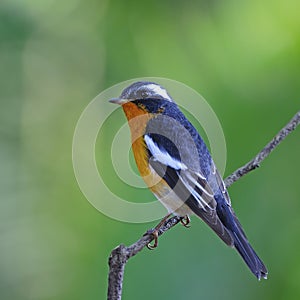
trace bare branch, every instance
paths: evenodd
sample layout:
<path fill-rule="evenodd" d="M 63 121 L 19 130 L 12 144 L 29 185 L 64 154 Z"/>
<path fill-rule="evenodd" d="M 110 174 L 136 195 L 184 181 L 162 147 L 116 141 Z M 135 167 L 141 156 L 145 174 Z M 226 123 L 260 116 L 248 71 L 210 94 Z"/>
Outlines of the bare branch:
<path fill-rule="evenodd" d="M 150 243 L 154 238 L 150 231 L 149 231 L 135 243 L 127 247 L 121 244 L 112 251 L 109 258 L 109 267 L 108 292 L 107 300 L 120 300 L 122 295 L 122 287 L 124 272 L 125 265 L 130 257 L 134 256 Z M 174 216 L 166 221 L 163 225 L 159 228 L 158 233 L 159 236 L 180 222 L 181 218 L 177 216 Z"/>
<path fill-rule="evenodd" d="M 247 174 L 251 171 L 254 170 L 259 167 L 261 162 L 284 140 L 289 133 L 290 133 L 299 125 L 300 121 L 300 110 L 290 121 L 286 126 L 282 128 L 279 132 L 261 151 L 249 162 L 242 167 L 238 169 L 230 175 L 224 180 L 226 187 L 228 187 L 232 185 L 232 184 L 243 176 Z"/>
<path fill-rule="evenodd" d="M 122 294 L 122 286 L 125 266 L 129 258 L 135 255 L 151 242 L 154 238 L 150 230 L 146 234 L 133 244 L 127 247 L 121 244 L 111 252 L 109 259 L 109 267 L 108 292 L 107 300 L 121 300 Z M 226 187 L 228 187 L 245 175 L 251 171 L 259 167 L 261 162 L 284 140 L 286 136 L 294 130 L 300 124 L 300 110 L 290 121 L 286 126 L 282 128 L 276 136 L 249 162 L 234 172 L 224 180 Z M 163 224 L 158 231 L 159 236 L 166 232 L 180 222 L 180 217 L 176 216 L 169 219 Z"/>

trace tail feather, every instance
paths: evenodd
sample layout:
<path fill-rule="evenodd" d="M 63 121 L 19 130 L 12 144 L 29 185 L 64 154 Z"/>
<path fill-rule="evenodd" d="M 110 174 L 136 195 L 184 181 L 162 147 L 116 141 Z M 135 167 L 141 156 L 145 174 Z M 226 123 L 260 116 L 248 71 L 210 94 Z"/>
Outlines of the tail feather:
<path fill-rule="evenodd" d="M 268 272 L 265 266 L 256 253 L 249 243 L 245 235 L 240 232 L 239 229 L 233 231 L 234 245 L 236 249 L 252 272 L 258 279 L 259 280 L 262 278 L 267 279 L 267 276 Z"/>
<path fill-rule="evenodd" d="M 265 266 L 249 243 L 240 223 L 235 214 L 233 210 L 228 204 L 224 203 L 223 199 L 217 198 L 218 202 L 217 211 L 218 216 L 222 223 L 230 233 L 233 239 L 233 245 L 241 256 L 251 271 L 259 280 L 262 278 L 266 279 L 268 272 Z"/>

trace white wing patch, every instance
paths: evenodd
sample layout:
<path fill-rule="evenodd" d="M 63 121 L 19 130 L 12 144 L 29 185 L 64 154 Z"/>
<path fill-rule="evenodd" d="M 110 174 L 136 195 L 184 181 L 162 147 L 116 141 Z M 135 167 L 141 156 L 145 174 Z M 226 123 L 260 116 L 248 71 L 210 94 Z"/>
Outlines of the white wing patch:
<path fill-rule="evenodd" d="M 206 188 L 199 183 L 196 178 L 195 178 L 189 173 L 187 173 L 187 177 L 190 181 L 194 187 L 198 187 L 202 192 L 203 193 L 207 195 L 205 196 L 212 198 L 214 196 L 213 193 L 209 192 Z"/>
<path fill-rule="evenodd" d="M 181 175 L 179 175 L 179 178 L 184 182 L 185 186 L 194 197 L 200 207 L 206 212 L 208 207 L 210 211 L 211 210 L 214 209 L 214 205 L 211 204 L 214 203 L 214 196 L 208 185 L 204 186 L 202 186 L 192 174 L 188 171 L 186 172 L 185 172 Z M 200 195 L 197 191 L 197 187 L 199 192 L 201 192 L 201 194 Z"/>
<path fill-rule="evenodd" d="M 171 167 L 176 170 L 187 170 L 187 166 L 181 162 L 174 158 L 165 150 L 159 148 L 159 147 L 152 139 L 149 135 L 145 135 L 144 138 L 148 148 L 152 154 L 153 155 L 153 159 L 158 161 L 167 166 Z"/>
<path fill-rule="evenodd" d="M 195 173 L 190 171 L 185 164 L 179 161 L 174 158 L 165 150 L 160 148 L 153 140 L 149 135 L 145 135 L 144 138 L 145 142 L 153 157 L 152 159 L 159 162 L 164 165 L 172 168 L 176 170 L 179 178 L 189 192 L 194 198 L 197 202 L 199 207 L 205 211 L 215 210 L 215 202 L 213 193 L 204 176 L 198 172 Z"/>

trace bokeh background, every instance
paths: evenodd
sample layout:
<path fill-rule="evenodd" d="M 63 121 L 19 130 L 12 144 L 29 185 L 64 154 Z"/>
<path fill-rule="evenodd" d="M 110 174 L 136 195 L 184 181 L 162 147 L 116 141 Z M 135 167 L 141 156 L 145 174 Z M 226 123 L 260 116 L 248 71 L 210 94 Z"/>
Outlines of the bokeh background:
<path fill-rule="evenodd" d="M 130 244 L 155 223 L 141 224 L 129 224 L 110 219 L 93 208 L 79 190 L 73 171 L 71 151 L 74 128 L 83 109 L 98 93 L 114 84 L 132 78 L 146 76 L 166 77 L 183 82 L 202 94 L 217 114 L 223 127 L 227 143 L 227 175 L 253 157 L 286 122 L 299 110 L 300 64 L 300 2 L 295 0 L 235 1 L 176 1 L 68 0 L 64 1 L 50 0 L 2 0 L 0 4 L 0 87 L 1 102 L 0 117 L 0 196 L 0 299 L 37 299 L 105 299 L 107 286 L 107 260 L 111 249 L 121 243 Z M 270 273 L 268 281 L 257 282 L 234 251 L 228 248 L 201 222 L 194 218 L 189 231 L 179 225 L 162 237 L 158 250 L 150 252 L 145 250 L 131 260 L 126 267 L 123 299 L 300 299 L 300 190 L 299 177 L 300 129 L 297 130 L 264 162 L 261 168 L 233 185 L 230 190 L 233 205 L 253 245 L 268 267 Z M 152 202 L 152 195 L 145 190 L 119 189 L 116 179 L 116 192 Z M 99 161 L 109 161 L 106 151 L 97 153 Z M 110 137 L 115 127 L 106 126 L 104 136 Z M 113 116 L 117 120 L 124 118 L 120 109 Z"/>

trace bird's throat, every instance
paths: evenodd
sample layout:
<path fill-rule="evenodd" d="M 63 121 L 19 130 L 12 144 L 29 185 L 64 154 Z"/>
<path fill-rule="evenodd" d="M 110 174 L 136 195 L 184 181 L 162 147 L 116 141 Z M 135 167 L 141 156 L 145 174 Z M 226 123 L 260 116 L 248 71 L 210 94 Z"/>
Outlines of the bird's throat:
<path fill-rule="evenodd" d="M 148 121 L 153 117 L 153 115 L 142 109 L 132 102 L 129 102 L 122 105 L 122 107 L 127 118 L 131 134 L 131 139 L 133 151 L 138 168 L 142 177 L 149 175 L 147 151 L 145 151 L 146 145 L 145 146 L 144 136 L 145 132 Z"/>

